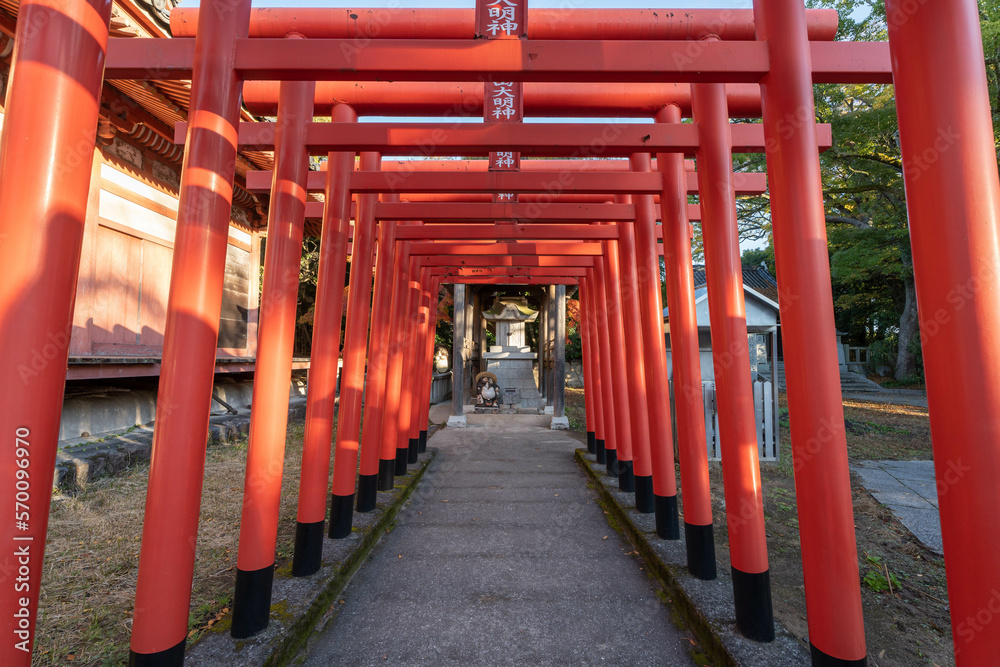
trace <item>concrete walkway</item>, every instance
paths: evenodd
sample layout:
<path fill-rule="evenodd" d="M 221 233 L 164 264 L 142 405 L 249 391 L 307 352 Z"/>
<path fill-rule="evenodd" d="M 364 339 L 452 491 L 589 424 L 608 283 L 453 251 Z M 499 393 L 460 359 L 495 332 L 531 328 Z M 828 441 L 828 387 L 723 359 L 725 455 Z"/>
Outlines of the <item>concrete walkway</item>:
<path fill-rule="evenodd" d="M 942 554 L 942 539 L 938 506 L 937 489 L 933 461 L 857 461 L 851 464 L 851 469 L 858 473 L 864 486 L 881 503 L 891 509 L 904 526 L 927 547 L 938 554 Z M 956 467 L 953 475 L 958 476 L 963 471 Z"/>
<path fill-rule="evenodd" d="M 305 653 L 304 665 L 399 665 L 691 665 L 689 634 L 672 623 L 669 608 L 661 602 L 632 551 L 609 526 L 572 454 L 582 444 L 566 433 L 549 431 L 547 417 L 469 415 L 468 428 L 439 430 L 428 444 L 440 450 L 407 508 L 400 512 L 398 524 L 348 587 L 334 607 L 337 614 L 316 636 Z"/>

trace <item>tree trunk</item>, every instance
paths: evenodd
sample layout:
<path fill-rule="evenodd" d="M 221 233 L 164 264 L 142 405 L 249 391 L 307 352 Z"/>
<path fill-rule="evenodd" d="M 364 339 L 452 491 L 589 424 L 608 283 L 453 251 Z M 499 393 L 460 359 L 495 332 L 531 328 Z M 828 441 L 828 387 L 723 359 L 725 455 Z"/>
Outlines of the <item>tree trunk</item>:
<path fill-rule="evenodd" d="M 904 279 L 905 293 L 905 300 L 903 310 L 900 318 L 898 342 L 898 349 L 895 376 L 896 381 L 916 374 L 916 354 L 910 350 L 910 345 L 918 331 L 918 318 L 915 286 L 912 276 L 908 276 Z"/>

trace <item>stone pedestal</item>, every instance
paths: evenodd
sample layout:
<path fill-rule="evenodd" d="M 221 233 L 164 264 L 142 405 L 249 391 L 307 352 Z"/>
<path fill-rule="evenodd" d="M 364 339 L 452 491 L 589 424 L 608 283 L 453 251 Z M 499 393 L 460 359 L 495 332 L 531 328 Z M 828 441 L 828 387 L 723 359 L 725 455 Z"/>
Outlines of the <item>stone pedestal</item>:
<path fill-rule="evenodd" d="M 533 365 L 537 355 L 533 353 L 526 347 L 491 346 L 490 351 L 484 355 L 487 371 L 497 375 L 497 382 L 503 392 L 503 402 L 505 406 L 510 405 L 519 408 L 544 408 L 544 400 L 538 391 L 534 378 Z"/>
<path fill-rule="evenodd" d="M 568 430 L 570 427 L 569 422 L 567 417 L 563 416 L 561 417 L 553 417 L 551 421 L 550 430 Z"/>

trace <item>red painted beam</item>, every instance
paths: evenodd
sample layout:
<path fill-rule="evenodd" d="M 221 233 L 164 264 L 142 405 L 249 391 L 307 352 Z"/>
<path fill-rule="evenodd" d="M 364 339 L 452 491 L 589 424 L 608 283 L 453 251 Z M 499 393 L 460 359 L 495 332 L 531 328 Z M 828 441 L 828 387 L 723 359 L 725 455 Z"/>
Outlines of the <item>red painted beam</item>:
<path fill-rule="evenodd" d="M 424 204 L 438 207 L 446 203 L 469 203 L 486 204 L 490 203 L 490 195 L 461 195 L 461 199 L 441 197 L 441 201 L 436 201 L 420 196 L 413 196 L 403 195 L 402 199 L 411 204 Z M 306 202 L 306 218 L 313 219 L 323 219 L 324 202 Z M 533 204 L 540 205 L 552 206 L 551 202 L 540 197 L 537 201 L 532 201 L 530 196 L 523 196 L 518 203 L 526 207 Z M 688 208 L 688 220 L 697 221 L 701 220 L 700 206 L 692 203 Z M 596 198 L 583 202 L 596 205 L 610 205 L 612 197 L 603 198 Z M 575 222 L 614 221 L 604 217 L 598 219 L 589 219 L 563 222 Z M 570 203 L 571 197 L 561 196 L 556 198 L 556 203 Z M 549 222 L 558 222 L 550 219 Z M 599 212 L 605 210 L 599 208 Z M 601 212 L 602 216 L 607 214 Z"/>
<path fill-rule="evenodd" d="M 557 225 L 535 224 L 526 225 L 506 224 L 444 224 L 406 225 L 397 227 L 396 240 L 403 240 L 559 240 L 596 240 L 618 238 L 618 228 L 613 225 L 567 224 Z"/>
<path fill-rule="evenodd" d="M 658 256 L 664 256 L 664 249 L 661 241 L 662 237 L 662 231 L 658 225 L 656 233 L 657 241 L 657 252 Z M 424 255 L 421 257 L 435 257 L 440 258 L 454 256 L 454 255 L 432 253 L 428 255 Z M 347 255 L 353 255 L 353 243 L 348 245 Z M 525 255 L 517 254 L 511 256 L 521 257 L 534 256 L 536 255 Z M 566 257 L 580 257 L 581 255 L 563 255 Z M 492 266 L 492 264 L 487 263 L 486 266 Z M 560 255 L 552 255 L 552 257 L 557 257 Z M 585 257 L 588 255 L 583 255 Z"/>
<path fill-rule="evenodd" d="M 658 11 L 650 9 L 578 9 L 532 8 L 526 32 L 529 39 L 646 39 L 669 40 L 698 39 L 710 33 L 724 40 L 753 40 L 755 36 L 753 12 L 748 9 L 686 9 L 682 11 Z M 250 37 L 283 38 L 291 31 L 310 38 L 395 38 L 470 39 L 475 36 L 475 10 L 432 8 L 404 9 L 397 7 L 356 9 L 308 8 L 257 8 L 251 12 Z M 839 18 L 835 10 L 807 10 L 809 40 L 833 40 L 836 34 Z M 176 8 L 170 14 L 170 28 L 175 38 L 196 36 L 199 9 L 195 8 Z"/>
<path fill-rule="evenodd" d="M 411 220 L 429 222 L 464 222 L 472 220 L 503 220 L 537 222 L 587 222 L 598 221 L 613 222 L 634 220 L 634 208 L 629 204 L 571 204 L 563 203 L 535 204 L 509 203 L 411 202 L 383 202 L 376 206 L 376 220 Z"/>
<path fill-rule="evenodd" d="M 493 150 L 505 150 L 540 156 L 608 157 L 648 151 L 693 153 L 698 148 L 698 133 L 695 124 L 613 124 L 519 123 L 371 123 L 349 124 L 324 122 L 309 124 L 307 131 L 307 142 L 312 155 L 341 151 L 375 151 L 393 154 L 417 150 L 419 155 L 484 155 Z M 730 124 L 734 152 L 763 152 L 766 145 L 761 124 Z M 238 140 L 241 147 L 258 150 L 271 150 L 274 143 L 274 123 L 244 123 L 240 127 Z M 823 151 L 832 145 L 832 131 L 828 124 L 817 124 L 818 147 Z M 187 123 L 176 123 L 175 142 L 183 145 Z M 505 43 L 512 40 L 497 40 L 490 43 Z M 286 40 L 291 43 L 303 40 Z"/>
<path fill-rule="evenodd" d="M 379 81 L 357 82 L 324 81 L 318 83 L 315 101 L 315 116 L 325 116 L 335 104 L 348 104 L 361 115 L 390 116 L 452 116 L 456 114 L 482 117 L 485 91 L 481 82 L 435 82 Z M 653 117 L 665 104 L 675 104 L 681 108 L 685 117 L 690 117 L 691 100 L 689 83 L 602 83 L 528 82 L 523 84 L 523 104 L 525 117 Z M 276 116 L 278 81 L 248 81 L 244 86 L 244 102 L 253 114 L 266 116 Z M 733 118 L 757 118 L 761 116 L 760 92 L 758 84 L 727 84 L 729 107 Z"/>
<path fill-rule="evenodd" d="M 432 275 L 449 275 L 473 277 L 478 276 L 519 276 L 542 277 L 585 277 L 588 269 L 584 267 L 491 267 L 487 268 L 469 267 L 446 267 L 442 266 L 430 269 Z"/>
<path fill-rule="evenodd" d="M 351 190 L 355 192 L 500 192 L 551 193 L 568 192 L 616 194 L 647 193 L 651 194 L 657 191 L 656 174 L 634 174 L 626 172 L 572 171 L 567 170 L 559 172 L 496 171 L 474 172 L 457 171 L 453 172 L 355 172 L 351 178 Z"/>
<path fill-rule="evenodd" d="M 548 256 L 590 257 L 603 255 L 603 249 L 600 243 L 554 241 L 550 242 L 481 243 L 431 242 L 412 242 L 409 247 L 412 256 L 456 255 L 479 256 L 487 255 L 530 256 Z"/>
<path fill-rule="evenodd" d="M 577 284 L 580 278 L 556 277 L 537 278 L 527 277 L 456 277 L 442 276 L 443 282 L 448 283 L 473 284 L 497 284 L 501 285 L 512 284 L 540 284 L 544 285 L 553 284 Z"/>
<path fill-rule="evenodd" d="M 695 53 L 689 41 L 449 40 L 390 39 L 370 41 L 361 49 L 355 39 L 323 39 L 293 40 L 261 38 L 237 40 L 235 69 L 246 80 L 372 81 L 376 80 L 458 82 L 501 77 L 505 80 L 531 82 L 672 83 L 708 82 L 729 83 L 756 83 L 769 71 L 766 44 L 754 41 L 699 42 Z M 193 60 L 193 40 L 140 38 L 117 38 L 109 40 L 106 79 L 167 80 L 190 79 Z M 824 42 L 812 57 L 816 83 L 892 83 L 891 66 L 887 43 Z"/>
<path fill-rule="evenodd" d="M 485 171 L 486 160 L 454 161 L 466 162 L 469 168 L 451 171 L 423 170 L 422 163 L 446 164 L 451 161 L 433 161 L 413 160 L 396 162 L 404 165 L 408 162 L 412 165 L 409 169 L 385 170 L 378 172 L 353 172 L 350 187 L 353 192 L 391 192 L 424 193 L 465 192 L 490 193 L 494 192 L 545 193 L 659 194 L 654 178 L 648 178 L 649 174 L 614 170 L 620 160 L 523 160 L 521 172 Z M 738 195 L 762 195 L 767 189 L 766 173 L 736 172 L 734 176 Z M 249 171 L 246 175 L 247 190 L 254 192 L 267 192 L 273 176 L 270 171 Z M 324 172 L 310 172 L 307 188 L 311 191 L 322 191 L 325 181 Z M 688 194 L 698 194 L 697 176 L 692 170 L 687 176 Z M 559 164 L 549 169 L 538 170 L 530 165 L 548 162 Z M 477 163 L 483 163 L 483 170 L 471 168 Z M 606 171 L 592 169 L 601 166 L 611 167 Z"/>
<path fill-rule="evenodd" d="M 422 266 L 431 267 L 447 266 L 452 267 L 588 267 L 593 265 L 594 259 L 588 256 L 534 256 L 530 255 L 518 256 L 503 255 L 481 256 L 455 256 L 427 255 L 422 260 Z"/>

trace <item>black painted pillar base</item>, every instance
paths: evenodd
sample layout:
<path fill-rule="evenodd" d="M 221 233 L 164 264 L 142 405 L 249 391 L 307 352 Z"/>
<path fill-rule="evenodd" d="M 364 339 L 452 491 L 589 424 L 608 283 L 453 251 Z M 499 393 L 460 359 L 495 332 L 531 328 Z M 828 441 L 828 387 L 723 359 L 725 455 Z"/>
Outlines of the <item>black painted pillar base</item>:
<path fill-rule="evenodd" d="M 319 522 L 307 523 L 297 522 L 294 545 L 292 572 L 293 576 L 299 577 L 308 576 L 318 571 L 321 567 L 324 527 L 324 520 Z"/>
<path fill-rule="evenodd" d="M 587 431 L 587 446 L 588 452 L 592 454 L 596 454 L 596 436 L 595 432 L 591 431 Z"/>
<path fill-rule="evenodd" d="M 635 492 L 635 479 L 633 469 L 633 461 L 629 461 L 617 460 L 618 474 L 618 478 L 619 490 L 625 492 Z"/>
<path fill-rule="evenodd" d="M 607 473 L 612 476 L 617 478 L 618 472 L 617 450 L 613 449 L 606 449 L 606 458 L 605 462 Z"/>
<path fill-rule="evenodd" d="M 812 667 L 867 667 L 867 657 L 855 660 L 849 660 L 836 658 L 825 653 L 810 643 L 811 657 L 811 661 Z"/>
<path fill-rule="evenodd" d="M 339 496 L 331 494 L 330 511 L 330 521 L 328 537 L 332 539 L 343 539 L 350 535 L 352 531 L 354 498 L 353 494 L 345 496 Z"/>
<path fill-rule="evenodd" d="M 769 571 L 758 573 L 746 573 L 732 567 L 733 586 L 737 628 L 746 638 L 760 642 L 769 642 L 774 640 L 775 636 L 769 575 Z"/>
<path fill-rule="evenodd" d="M 395 459 L 380 459 L 379 463 L 377 487 L 379 491 L 388 491 L 392 490 L 394 483 L 394 477 Z"/>
<path fill-rule="evenodd" d="M 635 494 L 636 508 L 639 513 L 646 514 L 650 514 L 655 512 L 653 481 L 652 475 L 647 476 L 634 476 Z"/>
<path fill-rule="evenodd" d="M 421 430 L 419 436 L 419 442 L 418 453 L 425 453 L 427 446 L 427 438 L 428 434 L 426 430 Z"/>
<path fill-rule="evenodd" d="M 408 442 L 407 457 L 407 464 L 415 464 L 418 462 L 419 450 L 419 437 L 417 438 L 410 438 Z"/>
<path fill-rule="evenodd" d="M 684 523 L 688 570 L 693 577 L 703 580 L 713 580 L 717 578 L 717 566 L 715 554 L 713 524 L 699 525 Z"/>
<path fill-rule="evenodd" d="M 269 623 L 274 567 L 273 562 L 271 565 L 257 570 L 245 571 L 237 568 L 232 617 L 231 636 L 236 639 L 249 638 L 265 629 Z"/>
<path fill-rule="evenodd" d="M 596 439 L 596 449 L 595 453 L 596 459 L 596 463 L 601 464 L 606 464 L 606 445 L 604 439 Z"/>
<path fill-rule="evenodd" d="M 368 512 L 373 511 L 376 507 L 378 483 L 378 474 L 373 475 L 359 475 L 358 480 L 356 511 L 360 512 Z"/>
<path fill-rule="evenodd" d="M 680 536 L 677 495 L 665 496 L 656 495 L 654 500 L 655 504 L 655 513 L 656 533 L 660 538 L 668 540 L 679 540 Z"/>
<path fill-rule="evenodd" d="M 398 476 L 407 475 L 408 446 L 401 448 L 397 448 L 395 462 L 395 475 Z"/>
<path fill-rule="evenodd" d="M 173 647 L 153 653 L 146 654 L 142 654 L 131 651 L 128 663 L 129 667 L 182 667 L 184 661 L 186 637 Z"/>

